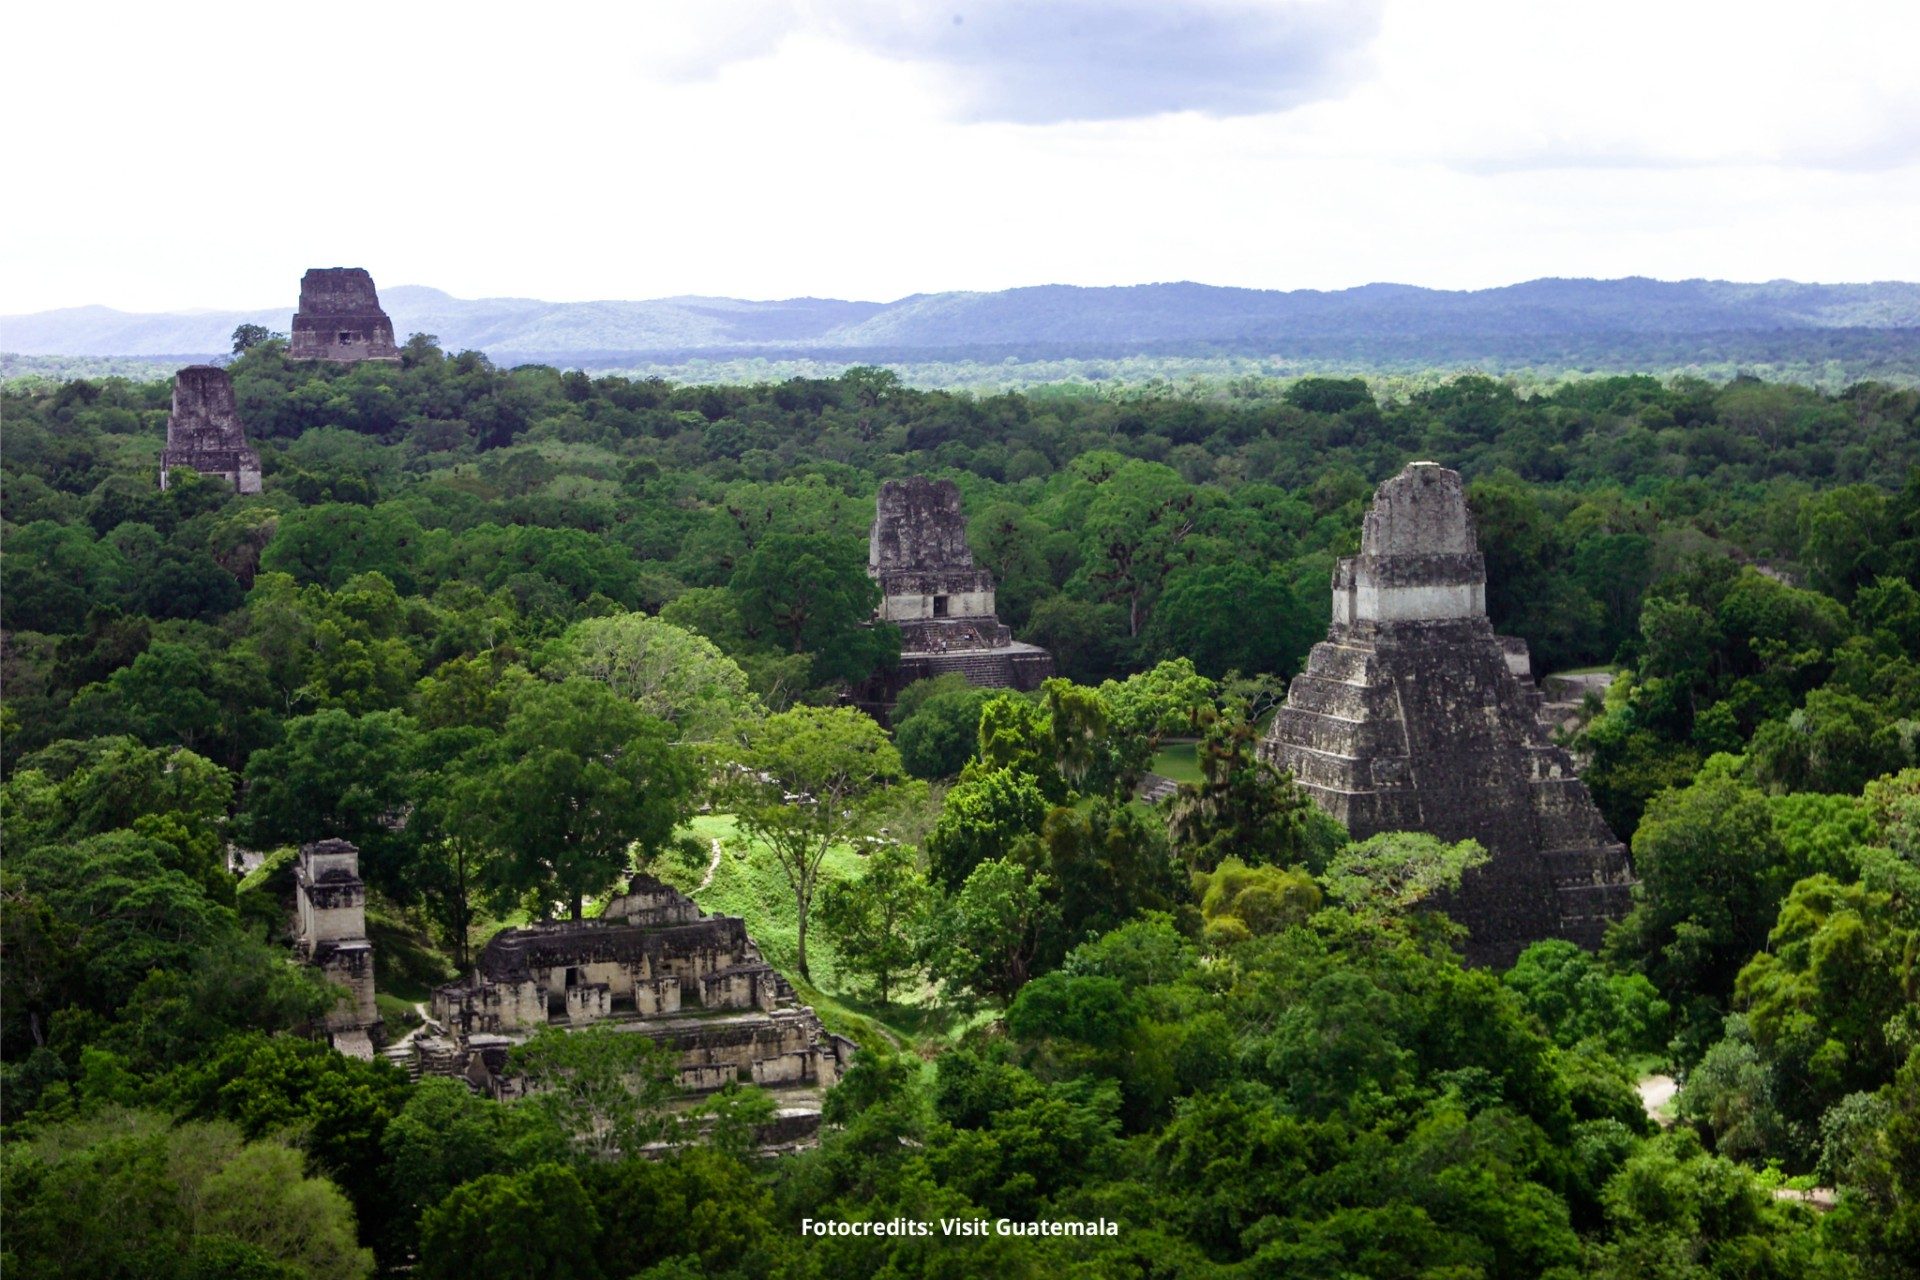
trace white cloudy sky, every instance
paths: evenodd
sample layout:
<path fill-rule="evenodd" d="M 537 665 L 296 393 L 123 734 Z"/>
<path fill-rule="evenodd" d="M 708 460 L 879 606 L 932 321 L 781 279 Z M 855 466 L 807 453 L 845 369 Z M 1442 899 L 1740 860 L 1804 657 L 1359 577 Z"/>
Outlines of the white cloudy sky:
<path fill-rule="evenodd" d="M 1472 288 L 1550 275 L 1847 281 L 1920 278 L 1920 6 L 1909 0 L 1824 0 L 1819 4 L 1531 0 L 1111 0 L 1107 1 L 639 0 L 614 4 L 359 3 L 70 3 L 14 6 L 0 96 L 6 193 L 0 201 L 0 313 L 96 302 L 133 310 L 287 305 L 308 265 L 366 265 L 382 285 L 425 282 L 465 297 L 640 298 L 686 293 L 888 299 L 923 291 L 1188 279 L 1268 288 L 1337 288 L 1376 280 Z"/>

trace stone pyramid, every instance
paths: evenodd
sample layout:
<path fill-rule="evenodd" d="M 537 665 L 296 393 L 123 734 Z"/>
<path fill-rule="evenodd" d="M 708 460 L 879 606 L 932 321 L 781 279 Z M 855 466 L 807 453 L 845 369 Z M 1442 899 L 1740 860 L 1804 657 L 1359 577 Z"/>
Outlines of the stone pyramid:
<path fill-rule="evenodd" d="M 1537 714 L 1540 703 L 1524 641 L 1495 634 L 1485 612 L 1485 567 L 1459 474 L 1430 462 L 1415 462 L 1379 486 L 1364 523 L 1360 555 L 1340 560 L 1333 577 L 1333 618 L 1326 641 L 1316 645 L 1261 745 L 1261 756 L 1290 772 L 1313 799 L 1360 840 L 1382 831 L 1424 831 L 1449 841 L 1474 838 L 1492 854 L 1445 907 L 1470 933 L 1466 955 L 1475 963 L 1505 964 L 1537 939 L 1565 938 L 1591 949 L 1630 905 L 1631 877 L 1623 846 L 1609 830 L 1565 750 L 1553 745 Z"/>
<path fill-rule="evenodd" d="M 262 484 L 261 460 L 257 451 L 247 445 L 229 374 L 222 368 L 196 364 L 180 370 L 176 375 L 161 461 L 160 488 L 166 490 L 173 470 L 192 470 L 221 479 L 243 494 L 261 493 Z"/>

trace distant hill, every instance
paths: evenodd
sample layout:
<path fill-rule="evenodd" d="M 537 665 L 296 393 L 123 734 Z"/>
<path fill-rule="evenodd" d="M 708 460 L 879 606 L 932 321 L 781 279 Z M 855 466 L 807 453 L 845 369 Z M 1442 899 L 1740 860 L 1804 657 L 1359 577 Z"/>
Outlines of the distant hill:
<path fill-rule="evenodd" d="M 1383 283 L 1336 291 L 1267 291 L 1181 283 L 1102 288 L 1056 286 L 915 295 L 888 304 L 808 298 L 761 302 L 699 297 L 569 303 L 504 298 L 465 300 L 422 286 L 389 287 L 381 296 L 399 334 L 433 332 L 447 350 L 480 349 L 500 363 L 538 362 L 598 366 L 691 359 L 976 360 L 1248 355 L 1385 364 L 1590 362 L 1669 365 L 1734 358 L 1825 358 L 1834 352 L 1870 349 L 1900 359 L 1920 345 L 1920 284 L 1901 282 L 1829 285 L 1777 281 L 1759 284 L 1630 278 L 1615 280 L 1542 279 L 1496 289 L 1454 292 Z M 286 331 L 292 310 L 134 314 L 91 306 L 0 318 L 0 352 L 39 356 L 111 357 L 225 353 L 232 329 L 246 322 Z"/>

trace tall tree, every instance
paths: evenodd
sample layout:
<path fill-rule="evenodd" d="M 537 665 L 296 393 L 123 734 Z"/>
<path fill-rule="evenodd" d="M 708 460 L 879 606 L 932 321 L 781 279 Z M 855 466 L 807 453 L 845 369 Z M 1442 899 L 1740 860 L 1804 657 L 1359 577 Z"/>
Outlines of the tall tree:
<path fill-rule="evenodd" d="M 1202 494 L 1166 465 L 1136 460 L 1125 463 L 1100 485 L 1087 510 L 1083 541 L 1087 578 L 1108 597 L 1128 609 L 1128 635 L 1139 636 L 1170 569 L 1182 559 L 1182 544 L 1196 531 Z"/>
<path fill-rule="evenodd" d="M 879 602 L 877 585 L 866 575 L 858 543 L 820 535 L 781 535 L 765 537 L 743 561 L 730 582 L 749 630 L 777 634 L 791 652 L 813 654 L 815 678 L 857 680 L 899 657 L 899 631 L 890 624 L 871 625 L 872 613 Z"/>
<path fill-rule="evenodd" d="M 820 922 L 830 939 L 838 944 L 846 966 L 868 980 L 880 1004 L 887 1004 L 898 981 L 910 972 L 920 949 L 933 896 L 929 885 L 916 866 L 913 850 L 897 844 L 884 844 L 868 858 L 865 873 L 856 880 L 826 884 L 820 895 Z"/>
<path fill-rule="evenodd" d="M 1177 851 L 1191 867 L 1205 872 L 1231 856 L 1248 865 L 1294 865 L 1305 860 L 1310 802 L 1288 774 L 1256 756 L 1257 728 L 1241 714 L 1209 711 L 1202 714 L 1202 734 L 1198 749 L 1201 782 L 1181 783 L 1168 816 L 1169 832 Z"/>
<path fill-rule="evenodd" d="M 549 652 L 548 665 L 553 672 L 597 680 L 653 715 L 672 724 L 683 742 L 713 741 L 739 717 L 759 711 L 759 701 L 749 687 L 747 674 L 709 638 L 657 618 L 635 612 L 585 620 L 571 626 Z"/>
<path fill-rule="evenodd" d="M 581 919 L 585 895 L 601 892 L 637 862 L 643 864 L 668 846 L 675 830 L 691 813 L 697 775 L 690 749 L 671 743 L 669 727 L 595 681 L 575 678 L 559 684 L 531 684 L 517 695 L 500 738 L 501 763 L 490 772 L 478 797 L 495 845 L 505 856 L 494 864 L 497 887 L 511 893 L 538 892 L 544 901 L 567 900 L 573 919 Z"/>
<path fill-rule="evenodd" d="M 744 829 L 771 851 L 794 896 L 797 918 L 797 963 L 800 976 L 811 981 L 806 952 L 809 919 L 827 852 L 865 832 L 875 820 L 884 790 L 904 775 L 898 751 L 875 721 L 855 709 L 801 706 L 749 726 L 734 757 L 731 785 L 736 816 Z"/>

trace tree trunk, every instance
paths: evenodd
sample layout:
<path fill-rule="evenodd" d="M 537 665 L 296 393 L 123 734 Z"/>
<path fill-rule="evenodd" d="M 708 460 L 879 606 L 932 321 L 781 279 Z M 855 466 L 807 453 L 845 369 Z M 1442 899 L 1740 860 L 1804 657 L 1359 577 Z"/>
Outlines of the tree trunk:
<path fill-rule="evenodd" d="M 578 922 L 583 919 L 583 894 L 575 893 L 572 898 L 571 905 L 571 921 Z"/>
<path fill-rule="evenodd" d="M 798 928 L 797 933 L 798 971 L 801 977 L 810 983 L 811 977 L 808 965 L 806 947 L 808 919 L 807 901 L 804 895 L 796 891 L 796 899 Z"/>

